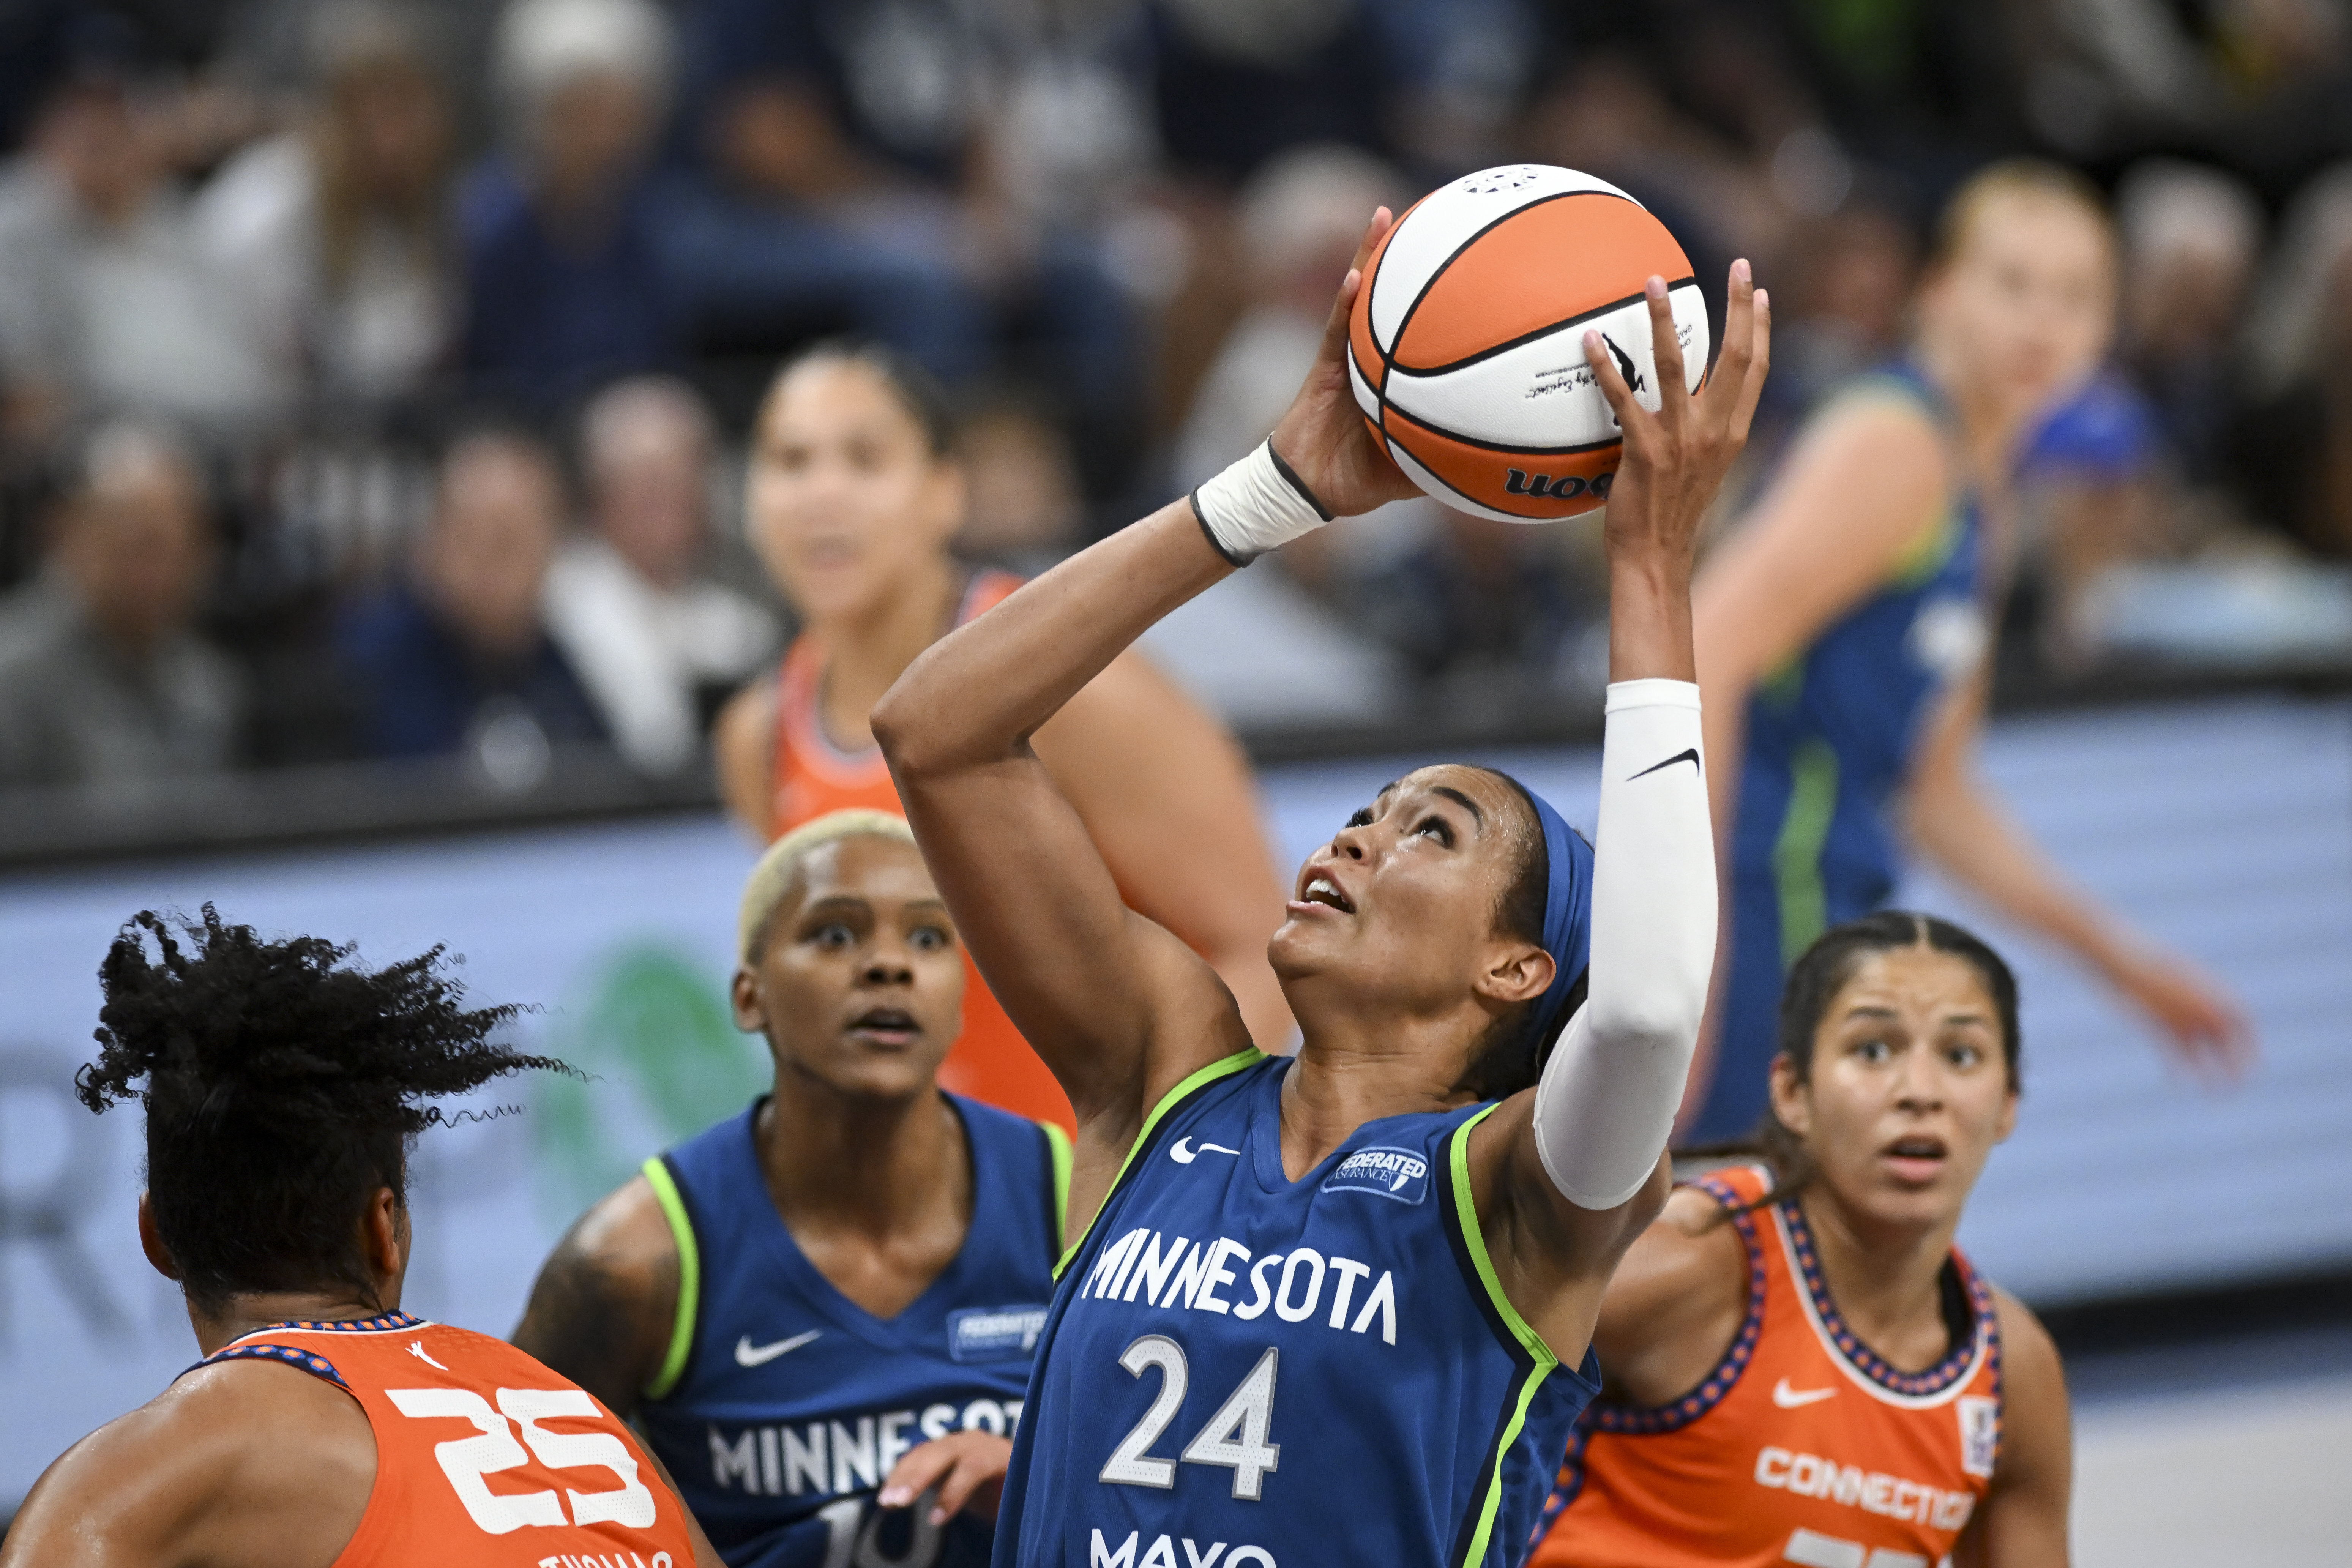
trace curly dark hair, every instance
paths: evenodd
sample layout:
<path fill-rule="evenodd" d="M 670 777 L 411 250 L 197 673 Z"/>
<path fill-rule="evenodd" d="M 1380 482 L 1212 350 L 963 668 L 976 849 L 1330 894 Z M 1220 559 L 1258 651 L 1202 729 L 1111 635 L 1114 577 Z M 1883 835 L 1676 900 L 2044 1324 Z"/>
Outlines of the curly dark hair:
<path fill-rule="evenodd" d="M 192 1303 L 217 1312 L 236 1294 L 345 1287 L 367 1299 L 371 1288 L 359 1243 L 359 1219 L 381 1187 L 404 1205 L 406 1154 L 415 1134 L 449 1118 L 421 1100 L 465 1093 L 493 1079 L 529 1068 L 574 1072 L 558 1059 L 519 1053 L 489 1039 L 520 1010 L 513 1005 L 468 1010 L 441 947 L 373 973 L 348 962 L 355 949 L 308 935 L 267 942 L 249 926 L 226 923 L 208 901 L 198 922 L 142 911 L 125 924 L 102 962 L 100 1057 L 77 1073 L 77 1095 L 94 1112 L 136 1098 L 145 1105 L 149 1206 Z"/>

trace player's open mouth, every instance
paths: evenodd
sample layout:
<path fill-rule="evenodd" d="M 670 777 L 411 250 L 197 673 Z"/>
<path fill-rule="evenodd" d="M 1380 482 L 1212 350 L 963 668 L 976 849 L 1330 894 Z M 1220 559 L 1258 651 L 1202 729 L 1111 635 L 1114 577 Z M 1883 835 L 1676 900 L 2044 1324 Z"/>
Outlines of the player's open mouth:
<path fill-rule="evenodd" d="M 849 1033 L 872 1044 L 891 1047 L 903 1047 L 915 1042 L 922 1035 L 922 1029 L 911 1014 L 898 1008 L 877 1007 L 864 1012 L 850 1023 Z"/>
<path fill-rule="evenodd" d="M 1309 879 L 1297 899 L 1291 901 L 1291 909 L 1296 911 L 1306 906 L 1320 906 L 1349 914 L 1355 913 L 1355 907 L 1335 882 L 1328 877 L 1318 875 Z"/>
<path fill-rule="evenodd" d="M 1941 1173 L 1948 1155 L 1948 1147 L 1941 1139 L 1924 1134 L 1911 1134 L 1894 1140 L 1881 1148 L 1880 1156 L 1898 1180 L 1924 1184 L 1932 1182 Z"/>

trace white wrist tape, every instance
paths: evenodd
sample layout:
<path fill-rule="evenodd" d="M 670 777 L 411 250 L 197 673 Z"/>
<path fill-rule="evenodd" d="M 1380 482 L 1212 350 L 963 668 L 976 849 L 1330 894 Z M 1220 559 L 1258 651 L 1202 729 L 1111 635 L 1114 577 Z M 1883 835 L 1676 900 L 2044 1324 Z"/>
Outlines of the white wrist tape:
<path fill-rule="evenodd" d="M 1236 566 L 1247 566 L 1255 557 L 1328 523 L 1332 517 L 1293 470 L 1272 449 L 1270 438 L 1192 491 L 1192 501 L 1197 519 L 1215 549 Z"/>
<path fill-rule="evenodd" d="M 1711 977 L 1719 910 L 1713 835 L 1704 773 L 1698 688 L 1685 681 L 1646 679 L 1610 685 L 1597 825 L 1588 995 L 1548 1061 L 1536 1091 L 1533 1121 L 1539 1158 L 1558 1190 L 1579 1207 L 1603 1212 L 1628 1201 L 1647 1182 L 1668 1140 L 1690 1066 Z"/>

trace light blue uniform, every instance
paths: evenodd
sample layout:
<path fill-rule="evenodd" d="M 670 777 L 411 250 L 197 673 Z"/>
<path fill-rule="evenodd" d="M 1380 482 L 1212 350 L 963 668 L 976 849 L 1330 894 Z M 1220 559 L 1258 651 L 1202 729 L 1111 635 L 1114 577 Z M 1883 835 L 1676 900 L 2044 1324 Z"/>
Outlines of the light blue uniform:
<path fill-rule="evenodd" d="M 1786 970 L 1826 929 L 1882 907 L 1898 881 L 1900 867 L 1887 815 L 1940 694 L 1976 668 L 1987 644 L 1981 521 L 1976 496 L 1964 489 L 1885 584 L 1834 622 L 1785 668 L 1759 685 L 1748 704 L 1733 843 L 1733 931 L 1715 1069 L 1705 1105 L 1685 1140 L 1696 1145 L 1741 1138 L 1754 1130 L 1768 1107 L 1769 1066 L 1778 1048 L 1779 1005 Z M 1941 426 L 1951 418 L 1939 395 L 1907 363 L 1858 379 L 1838 395 L 1894 397 L 1921 406 Z"/>
<path fill-rule="evenodd" d="M 1500 1568 L 1520 1562 L 1575 1419 L 1598 1389 L 1597 1363 L 1564 1368 L 1501 1294 L 1487 1258 L 1465 1178 L 1468 1132 L 1490 1105 L 1371 1121 L 1295 1183 L 1282 1170 L 1280 1095 L 1290 1061 L 1245 1051 L 1192 1075 L 1153 1111 L 1087 1237 L 1065 1263 L 1045 1331 L 1001 1511 L 995 1559 L 1003 1568 L 1334 1568 L 1340 1564 L 1467 1564 Z"/>
<path fill-rule="evenodd" d="M 758 1104 L 646 1164 L 681 1251 L 681 1299 L 670 1354 L 635 1421 L 730 1568 L 984 1568 L 991 1531 L 963 1514 L 935 1529 L 919 1509 L 878 1512 L 874 1502 L 881 1481 L 908 1447 L 958 1430 L 1011 1433 L 1021 1419 L 1034 1351 L 1045 1320 L 1066 1184 L 1067 1147 L 1059 1131 L 950 1094 L 967 1133 L 976 1186 L 966 1242 L 944 1272 L 898 1316 L 878 1320 L 842 1294 L 803 1253 L 778 1214 L 759 1161 L 754 1132 Z"/>

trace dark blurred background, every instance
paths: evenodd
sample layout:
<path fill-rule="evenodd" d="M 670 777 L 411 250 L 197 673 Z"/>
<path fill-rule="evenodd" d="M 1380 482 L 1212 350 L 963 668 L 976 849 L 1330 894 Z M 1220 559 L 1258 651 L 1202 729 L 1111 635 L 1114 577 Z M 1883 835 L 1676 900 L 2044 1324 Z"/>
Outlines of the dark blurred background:
<path fill-rule="evenodd" d="M 2000 697 L 2008 708 L 2264 684 L 2342 685 L 2352 647 L 2352 21 L 2337 0 L 2115 0 L 2063 5 L 1910 0 L 519 0 L 502 8 L 438 0 L 5 0 L 0 16 L 0 854 L 20 861 L 151 845 L 703 799 L 703 729 L 724 692 L 765 667 L 791 626 L 741 541 L 739 451 L 760 392 L 781 355 L 845 332 L 907 349 L 954 389 L 972 491 L 969 553 L 1034 567 L 1201 479 L 1264 432 L 1288 396 L 1365 213 L 1466 170 L 1516 158 L 1573 164 L 1617 181 L 1666 217 L 1706 279 L 1746 254 L 1780 301 L 1775 376 L 1749 483 L 1817 391 L 1899 345 L 1927 218 L 1972 168 L 2018 152 L 2068 161 L 2114 194 L 2127 281 L 2112 363 L 2035 438 L 2023 555 L 2002 635 Z M 1159 649 L 1272 758 L 1462 737 L 1572 736 L 1594 722 L 1602 659 L 1591 526 L 1498 526 L 1412 504 L 1287 559 L 1214 626 L 1169 629 Z M 1235 617 L 1265 621 L 1275 676 L 1225 659 Z"/>

